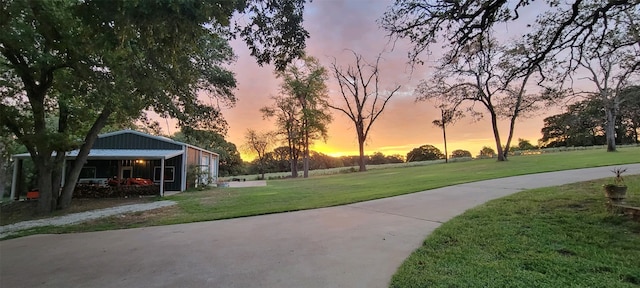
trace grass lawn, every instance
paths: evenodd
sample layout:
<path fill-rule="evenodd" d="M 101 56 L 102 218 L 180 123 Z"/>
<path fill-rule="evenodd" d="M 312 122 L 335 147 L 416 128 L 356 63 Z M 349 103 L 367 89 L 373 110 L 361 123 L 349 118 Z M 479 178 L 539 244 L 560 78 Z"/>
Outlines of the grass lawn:
<path fill-rule="evenodd" d="M 178 207 L 162 208 L 171 211 L 155 211 L 137 213 L 126 217 L 112 217 L 68 227 L 51 227 L 39 228 L 35 231 L 22 233 L 21 235 L 40 233 L 59 233 L 85 231 L 105 230 L 212 220 L 324 207 L 344 204 L 416 192 L 439 187 L 481 180 L 533 173 L 640 162 L 640 147 L 623 148 L 615 153 L 607 153 L 602 150 L 588 150 L 513 157 L 507 162 L 497 162 L 491 159 L 413 167 L 371 170 L 365 173 L 354 173 L 317 176 L 306 179 L 289 179 L 268 181 L 267 187 L 234 188 L 217 188 L 205 191 L 187 192 L 164 198 L 178 202 Z M 612 173 L 601 177 L 611 177 Z"/>
<path fill-rule="evenodd" d="M 414 252 L 401 266 L 393 277 L 390 287 L 638 287 L 640 283 L 640 223 L 607 212 L 601 185 L 607 181 L 600 180 L 541 189 L 529 190 L 492 201 L 468 211 L 444 224 L 425 240 L 423 246 Z M 640 205 L 640 176 L 629 176 L 625 178 L 630 190 L 629 201 Z"/>

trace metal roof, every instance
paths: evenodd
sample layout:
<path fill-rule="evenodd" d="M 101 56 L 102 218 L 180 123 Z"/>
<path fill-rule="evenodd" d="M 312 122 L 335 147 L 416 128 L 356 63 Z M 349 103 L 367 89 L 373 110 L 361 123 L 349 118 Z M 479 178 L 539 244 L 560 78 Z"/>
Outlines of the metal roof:
<path fill-rule="evenodd" d="M 91 149 L 87 159 L 168 159 L 180 155 L 185 151 L 182 150 L 140 150 L 118 149 Z M 77 157 L 79 150 L 74 150 L 66 153 L 66 159 L 72 159 Z M 13 155 L 13 158 L 29 158 L 31 154 L 27 153 Z"/>
<path fill-rule="evenodd" d="M 153 139 L 165 142 L 189 147 L 198 150 L 219 156 L 219 154 L 215 152 L 211 151 L 186 143 L 174 140 L 168 137 L 152 135 L 138 131 L 129 129 L 124 129 L 126 130 L 122 130 L 111 132 L 105 133 L 98 135 L 98 138 L 104 138 L 118 135 L 123 134 L 133 134 Z"/>
<path fill-rule="evenodd" d="M 102 138 L 109 137 L 122 134 L 133 134 L 165 142 L 171 143 L 179 145 L 189 145 L 187 144 L 182 142 L 176 141 L 170 138 L 162 136 L 153 135 L 141 132 L 136 130 L 127 129 L 105 133 L 98 135 L 98 138 Z"/>

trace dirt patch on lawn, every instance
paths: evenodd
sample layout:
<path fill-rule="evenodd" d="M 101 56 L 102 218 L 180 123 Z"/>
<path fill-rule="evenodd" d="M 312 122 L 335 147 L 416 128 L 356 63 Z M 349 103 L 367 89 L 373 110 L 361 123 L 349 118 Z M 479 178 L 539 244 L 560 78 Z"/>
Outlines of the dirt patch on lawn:
<path fill-rule="evenodd" d="M 161 219 L 166 219 L 179 213 L 180 208 L 176 205 L 144 211 L 141 211 L 117 215 L 85 222 L 78 225 L 80 230 L 83 227 L 95 227 L 102 226 L 107 227 L 110 229 L 122 229 L 146 226 L 158 225 L 158 221 Z"/>
<path fill-rule="evenodd" d="M 19 201 L 7 203 L 3 203 L 0 207 L 0 226 L 11 224 L 23 221 L 33 220 L 59 216 L 75 213 L 132 204 L 138 204 L 151 202 L 155 200 L 155 197 L 134 197 L 130 198 L 118 198 L 96 199 L 73 199 L 70 207 L 63 211 L 56 211 L 50 215 L 43 216 L 34 214 L 38 203 L 37 201 Z"/>

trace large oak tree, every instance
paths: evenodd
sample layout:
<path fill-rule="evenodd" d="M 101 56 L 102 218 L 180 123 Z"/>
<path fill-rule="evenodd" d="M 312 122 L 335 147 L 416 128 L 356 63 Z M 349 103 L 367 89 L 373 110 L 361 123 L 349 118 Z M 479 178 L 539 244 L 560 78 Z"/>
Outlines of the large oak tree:
<path fill-rule="evenodd" d="M 628 14 L 615 19 L 601 26 L 596 26 L 597 30 L 605 31 L 611 29 L 605 43 L 586 43 L 582 50 L 581 57 L 577 60 L 578 66 L 576 73 L 582 69 L 586 71 L 586 77 L 596 88 L 594 94 L 602 103 L 606 118 L 605 125 L 605 133 L 608 152 L 616 151 L 616 121 L 624 100 L 621 96 L 624 89 L 640 79 L 640 39 L 635 32 L 638 27 L 629 21 L 634 21 L 633 16 Z M 630 43 L 637 43 L 637 45 L 627 45 Z M 637 13 L 636 17 L 640 17 L 640 13 Z"/>
<path fill-rule="evenodd" d="M 285 115 L 284 122 L 278 122 L 280 133 L 286 133 L 288 143 L 297 142 L 302 149 L 303 165 L 303 177 L 307 178 L 309 174 L 310 146 L 314 141 L 328 138 L 328 125 L 332 120 L 328 105 L 328 97 L 326 83 L 328 76 L 325 68 L 319 63 L 318 59 L 310 56 L 304 56 L 288 65 L 283 71 L 276 71 L 277 77 L 282 80 L 280 97 L 276 97 L 276 106 Z M 267 117 L 274 114 L 272 108 L 266 107 L 263 111 Z M 295 151 L 295 147 L 291 146 L 291 151 Z"/>
<path fill-rule="evenodd" d="M 11 131 L 30 153 L 38 172 L 38 187 L 41 193 L 38 210 L 42 213 L 69 206 L 75 184 L 91 147 L 100 131 L 113 116 L 128 119 L 140 117 L 142 111 L 152 110 L 163 116 L 176 118 L 181 125 L 224 132 L 219 109 L 198 97 L 200 93 L 219 100 L 233 103 L 235 98 L 232 92 L 236 85 L 233 73 L 224 68 L 235 57 L 227 42 L 233 36 L 230 19 L 234 12 L 251 11 L 248 24 L 242 28 L 242 35 L 260 64 L 274 62 L 279 69 L 302 54 L 307 33 L 301 26 L 304 0 L 170 1 L 101 1 L 97 0 L 19 1 L 7 0 L 0 4 L 0 84 L 0 123 Z M 61 176 L 65 152 L 79 148 L 79 154 L 70 169 L 61 192 Z M 47 127 L 47 119 L 57 119 L 56 127 Z"/>

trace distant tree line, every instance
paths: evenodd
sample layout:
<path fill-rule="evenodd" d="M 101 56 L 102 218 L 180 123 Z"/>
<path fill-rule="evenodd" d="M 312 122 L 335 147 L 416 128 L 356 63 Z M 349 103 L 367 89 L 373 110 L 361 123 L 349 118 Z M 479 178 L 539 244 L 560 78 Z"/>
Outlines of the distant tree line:
<path fill-rule="evenodd" d="M 295 153 L 290 153 L 288 146 L 282 146 L 274 149 L 270 152 L 266 152 L 263 158 L 262 167 L 259 158 L 246 163 L 245 174 L 260 174 L 262 170 L 266 173 L 283 172 L 291 172 L 291 162 L 290 155 Z M 360 155 L 334 157 L 317 151 L 309 151 L 309 170 L 327 169 L 345 167 L 358 167 L 360 163 Z M 403 163 L 405 158 L 401 155 L 385 155 L 380 152 L 376 152 L 371 155 L 364 155 L 366 162 L 371 165 L 375 165 L 395 163 Z M 296 171 L 302 170 L 300 166 Z M 302 162 L 297 165 L 301 166 Z"/>
<path fill-rule="evenodd" d="M 398 154 L 386 155 L 381 152 L 375 152 L 370 155 L 364 155 L 365 160 L 368 165 L 375 165 L 436 160 L 445 159 L 445 156 L 436 146 L 426 144 L 413 149 L 404 156 Z M 274 148 L 271 152 L 265 152 L 262 162 L 259 157 L 245 164 L 244 174 L 256 174 L 282 172 L 291 172 L 291 162 L 289 158 L 291 154 L 296 154 L 288 151 L 289 147 L 285 146 Z M 355 155 L 335 157 L 316 151 L 310 151 L 309 166 L 309 170 L 325 169 L 345 167 L 359 167 L 360 163 L 360 155 Z M 459 158 L 471 158 L 473 157 L 470 151 L 458 149 L 453 151 L 448 157 L 452 159 Z M 490 158 L 497 155 L 491 148 L 485 147 L 490 150 L 485 158 Z M 516 150 L 519 149 L 515 146 L 511 148 Z M 480 152 L 481 156 L 484 153 Z"/>

